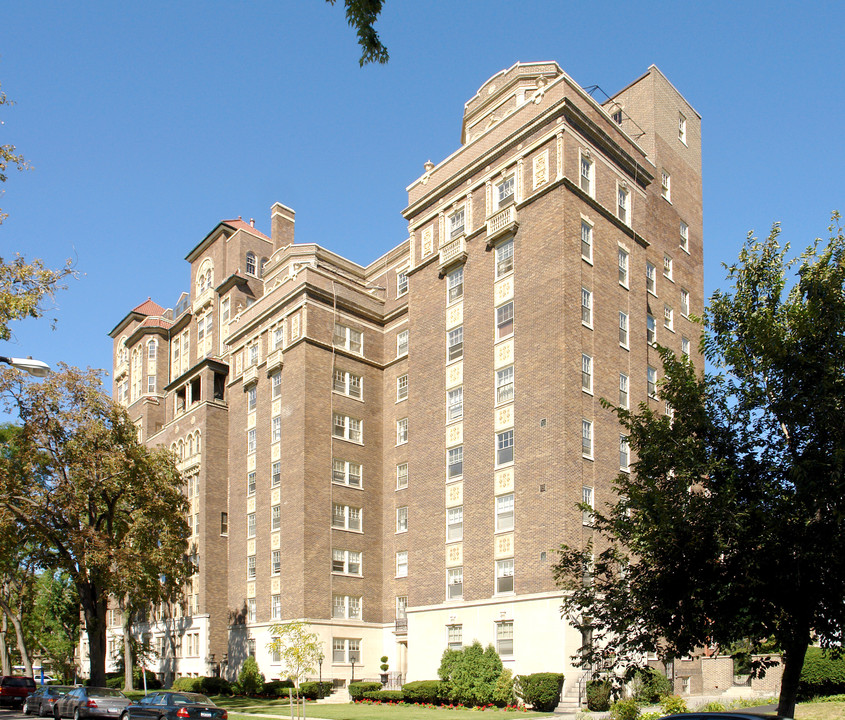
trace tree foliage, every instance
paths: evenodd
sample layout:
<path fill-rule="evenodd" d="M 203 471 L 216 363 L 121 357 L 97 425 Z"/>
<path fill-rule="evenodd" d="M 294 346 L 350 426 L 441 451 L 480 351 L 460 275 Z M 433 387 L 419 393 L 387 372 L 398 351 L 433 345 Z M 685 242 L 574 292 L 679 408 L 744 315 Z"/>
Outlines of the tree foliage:
<path fill-rule="evenodd" d="M 238 684 L 243 694 L 249 696 L 256 696 L 263 690 L 264 684 L 264 676 L 260 671 L 258 664 L 254 656 L 250 655 L 245 660 L 238 674 Z"/>
<path fill-rule="evenodd" d="M 8 170 L 10 165 L 20 171 L 27 169 L 29 165 L 22 155 L 18 153 L 15 146 L 10 144 L 2 144 L 0 147 L 0 182 L 6 182 L 8 175 Z M 15 103 L 8 98 L 4 92 L 0 90 L 0 107 L 5 106 L 11 106 Z M 8 214 L 3 212 L 0 208 L 0 225 Z"/>
<path fill-rule="evenodd" d="M 384 0 L 344 0 L 346 15 L 349 26 L 355 29 L 362 52 L 359 62 L 360 67 L 373 62 L 383 64 L 388 62 L 389 58 L 388 50 L 382 43 L 374 26 L 383 7 Z M 330 5 L 335 5 L 336 0 L 326 0 Z"/>
<path fill-rule="evenodd" d="M 784 670 L 778 712 L 791 717 L 801 668 L 811 635 L 824 647 L 838 647 L 845 624 L 845 276 L 845 238 L 837 223 L 827 244 L 817 240 L 794 262 L 787 260 L 788 246 L 780 247 L 778 225 L 764 242 L 749 235 L 737 263 L 726 269 L 730 290 L 713 293 L 705 320 L 704 352 L 716 373 L 701 376 L 689 362 L 661 349 L 665 375 L 658 394 L 674 408 L 674 419 L 643 405 L 633 412 L 615 408 L 637 460 L 615 480 L 619 501 L 595 513 L 596 548 L 562 547 L 555 574 L 565 590 L 562 612 L 592 634 L 592 644 L 582 649 L 583 663 L 608 669 L 632 668 L 647 651 L 665 659 L 684 656 L 708 644 L 726 647 L 743 638 L 774 640 L 783 653 Z M 583 574 L 594 550 L 598 551 L 590 574 Z M 753 668 L 764 672 L 765 660 Z"/>
<path fill-rule="evenodd" d="M 123 408 L 102 392 L 99 372 L 61 366 L 60 371 L 37 383 L 11 369 L 0 373 L 0 393 L 8 411 L 20 416 L 19 457 L 14 463 L 0 455 L 0 510 L 8 513 L 39 541 L 46 566 L 64 571 L 78 592 L 88 637 L 91 683 L 103 686 L 105 679 L 106 612 L 110 595 L 124 591 L 126 574 L 144 575 L 151 584 L 177 582 L 193 569 L 185 554 L 189 529 L 185 517 L 188 507 L 174 459 L 163 449 L 150 449 L 138 442 L 137 429 Z"/>
<path fill-rule="evenodd" d="M 294 693 L 288 696 L 292 701 L 295 694 L 297 701 L 297 709 L 299 701 L 301 682 L 307 675 L 315 673 L 318 665 L 324 656 L 321 642 L 318 635 L 310 631 L 309 626 L 305 623 L 296 621 L 285 623 L 276 623 L 271 628 L 271 635 L 273 639 L 268 645 L 268 650 L 279 655 L 281 666 L 280 674 L 292 680 L 294 684 Z"/>
<path fill-rule="evenodd" d="M 32 609 L 26 620 L 28 634 L 33 638 L 33 647 L 37 647 L 44 659 L 48 661 L 52 674 L 69 681 L 74 678 L 75 664 L 74 655 L 78 646 L 80 629 L 79 598 L 75 587 L 66 572 L 60 571 L 48 571 L 41 572 L 35 588 L 35 597 Z"/>
<path fill-rule="evenodd" d="M 452 701 L 468 705 L 486 705 L 495 702 L 497 683 L 502 672 L 503 666 L 500 657 L 491 644 L 485 650 L 476 639 L 472 644 L 459 650 L 448 649 L 444 651 L 438 673 L 441 680 L 445 685 L 446 696 Z"/>

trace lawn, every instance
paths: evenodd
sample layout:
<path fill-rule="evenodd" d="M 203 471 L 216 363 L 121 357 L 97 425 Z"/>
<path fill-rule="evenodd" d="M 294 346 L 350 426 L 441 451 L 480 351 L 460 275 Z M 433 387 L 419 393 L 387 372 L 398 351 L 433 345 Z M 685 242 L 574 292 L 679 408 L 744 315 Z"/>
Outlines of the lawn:
<path fill-rule="evenodd" d="M 320 718 L 326 720 L 464 720 L 486 718 L 490 720 L 507 720 L 518 717 L 549 717 L 550 713 L 541 713 L 492 709 L 481 712 L 469 709 L 457 709 L 429 708 L 413 705 L 335 704 L 324 704 L 308 703 L 306 707 L 307 718 Z M 257 713 L 277 716 L 283 718 L 290 716 L 289 705 L 253 706 L 243 714 L 229 710 L 229 720 L 256 720 L 252 713 Z"/>
<path fill-rule="evenodd" d="M 823 702 L 801 703 L 796 707 L 795 720 L 840 720 L 845 717 L 845 701 L 839 701 L 837 702 Z"/>

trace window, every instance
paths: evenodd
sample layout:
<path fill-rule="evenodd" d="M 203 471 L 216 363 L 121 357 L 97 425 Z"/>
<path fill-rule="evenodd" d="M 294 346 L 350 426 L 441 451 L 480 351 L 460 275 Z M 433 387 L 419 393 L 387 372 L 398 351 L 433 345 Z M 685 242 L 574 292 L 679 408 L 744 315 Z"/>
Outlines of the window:
<path fill-rule="evenodd" d="M 647 368 L 647 392 L 650 397 L 656 397 L 657 370 L 649 365 Z"/>
<path fill-rule="evenodd" d="M 457 478 L 462 476 L 463 446 L 459 446 L 448 450 L 447 451 L 447 481 Z"/>
<path fill-rule="evenodd" d="M 620 408 L 628 409 L 629 405 L 628 394 L 628 376 L 624 374 L 620 373 L 619 378 L 619 398 L 618 403 Z"/>
<path fill-rule="evenodd" d="M 457 568 L 451 568 L 447 569 L 447 599 L 461 599 L 463 595 L 463 570 L 462 566 Z"/>
<path fill-rule="evenodd" d="M 512 238 L 496 246 L 496 280 L 511 272 L 514 267 L 514 244 Z"/>
<path fill-rule="evenodd" d="M 450 542 L 462 540 L 463 526 L 463 506 L 447 509 L 447 526 L 446 541 Z"/>
<path fill-rule="evenodd" d="M 450 304 L 460 299 L 463 295 L 463 266 L 460 266 L 447 274 L 447 304 Z"/>
<path fill-rule="evenodd" d="M 628 278 L 629 256 L 628 252 L 619 246 L 618 251 L 618 265 L 619 283 L 625 287 L 628 287 Z"/>
<path fill-rule="evenodd" d="M 673 263 L 672 258 L 667 255 L 664 255 L 663 266 L 663 274 L 667 279 L 672 280 L 673 276 Z"/>
<path fill-rule="evenodd" d="M 502 465 L 513 461 L 514 437 L 514 432 L 512 429 L 496 434 L 496 465 Z"/>
<path fill-rule="evenodd" d="M 336 413 L 333 413 L 333 436 L 339 438 L 358 443 L 362 443 L 362 421 L 354 418 Z"/>
<path fill-rule="evenodd" d="M 248 400 L 247 406 L 248 412 L 252 412 L 256 409 L 257 399 L 257 390 L 255 385 L 253 385 L 248 388 L 247 394 Z"/>
<path fill-rule="evenodd" d="M 408 528 L 408 508 L 406 507 L 400 507 L 396 509 L 396 532 L 398 533 L 407 532 Z"/>
<path fill-rule="evenodd" d="M 228 512 L 221 512 L 220 525 L 220 533 L 223 537 L 228 535 Z"/>
<path fill-rule="evenodd" d="M 685 357 L 689 358 L 690 352 L 690 342 L 688 338 L 682 336 L 681 348 L 682 346 L 682 353 Z"/>
<path fill-rule="evenodd" d="M 337 369 L 334 371 L 333 390 L 336 392 L 358 399 L 362 399 L 362 377 L 347 371 Z"/>
<path fill-rule="evenodd" d="M 271 508 L 271 523 L 270 525 L 271 531 L 276 531 L 280 529 L 281 523 L 281 509 L 280 505 L 272 505 Z"/>
<path fill-rule="evenodd" d="M 397 334 L 396 343 L 397 341 L 397 358 L 408 354 L 409 348 L 409 330 L 403 330 Z"/>
<path fill-rule="evenodd" d="M 147 375 L 147 393 L 156 393 L 156 375 Z"/>
<path fill-rule="evenodd" d="M 680 235 L 679 244 L 680 248 L 686 252 L 689 252 L 688 246 L 689 240 L 689 230 L 688 225 L 684 221 L 680 221 Z"/>
<path fill-rule="evenodd" d="M 281 438 L 281 417 L 277 416 L 272 418 L 271 423 L 271 443 L 275 443 L 280 442 Z"/>
<path fill-rule="evenodd" d="M 270 612 L 271 620 L 276 620 L 281 619 L 281 597 L 278 593 L 274 595 L 271 595 L 271 607 Z"/>
<path fill-rule="evenodd" d="M 592 422 L 582 418 L 582 455 L 587 458 L 592 458 L 593 454 L 593 427 Z"/>
<path fill-rule="evenodd" d="M 462 643 L 462 625 L 449 625 L 447 628 L 447 639 L 448 649 L 453 650 L 461 650 L 463 646 Z"/>
<path fill-rule="evenodd" d="M 496 200 L 498 208 L 502 208 L 514 199 L 515 181 L 514 175 L 510 175 L 496 185 Z"/>
<path fill-rule="evenodd" d="M 623 115 L 622 110 L 617 110 L 611 114 L 611 119 L 619 125 L 621 125 L 623 120 Z"/>
<path fill-rule="evenodd" d="M 257 274 L 257 269 L 256 258 L 255 254 L 250 251 L 246 255 L 246 274 L 254 276 Z"/>
<path fill-rule="evenodd" d="M 587 222 L 582 219 L 581 226 L 581 255 L 583 259 L 589 262 L 592 262 L 593 256 L 593 227 Z"/>
<path fill-rule="evenodd" d="M 398 465 L 397 464 L 396 476 L 397 480 L 396 485 L 397 490 L 407 488 L 408 486 L 408 463 L 403 463 Z"/>
<path fill-rule="evenodd" d="M 465 227 L 465 209 L 461 207 L 448 217 L 450 237 L 454 238 L 464 233 Z"/>
<path fill-rule="evenodd" d="M 272 394 L 272 399 L 277 399 L 281 397 L 281 372 L 276 372 L 271 376 Z"/>
<path fill-rule="evenodd" d="M 447 332 L 447 363 L 461 358 L 463 354 L 463 330 L 462 325 Z"/>
<path fill-rule="evenodd" d="M 684 317 L 688 317 L 689 313 L 689 292 L 682 288 L 680 292 L 680 296 L 681 314 Z"/>
<path fill-rule="evenodd" d="M 686 145 L 687 144 L 686 135 L 686 119 L 683 114 L 679 113 L 678 122 L 678 135 L 679 141 Z"/>
<path fill-rule="evenodd" d="M 396 596 L 395 601 L 395 619 L 398 621 L 405 621 L 405 626 L 407 619 L 407 596 Z"/>
<path fill-rule="evenodd" d="M 333 503 L 333 509 L 332 526 L 339 529 L 359 531 L 362 529 L 362 509 L 341 504 Z"/>
<path fill-rule="evenodd" d="M 253 538 L 256 534 L 256 517 L 255 513 L 249 513 L 247 516 L 247 534 L 248 538 Z"/>
<path fill-rule="evenodd" d="M 514 590 L 514 559 L 501 560 L 496 561 L 496 593 L 512 593 Z"/>
<path fill-rule="evenodd" d="M 627 349 L 628 345 L 628 315 L 620 310 L 619 315 L 619 345 Z"/>
<path fill-rule="evenodd" d="M 593 373 L 592 368 L 592 360 L 591 356 L 582 353 L 582 368 L 581 372 L 582 384 L 582 390 L 589 393 L 592 393 L 592 377 Z"/>
<path fill-rule="evenodd" d="M 396 577 L 407 577 L 408 573 L 408 551 L 400 551 L 396 553 Z"/>
<path fill-rule="evenodd" d="M 257 340 L 249 345 L 247 350 L 248 356 L 248 366 L 254 366 L 258 364 L 259 358 L 259 346 Z"/>
<path fill-rule="evenodd" d="M 400 445 L 408 442 L 408 418 L 404 418 L 396 421 L 396 444 Z"/>
<path fill-rule="evenodd" d="M 581 302 L 582 324 L 591 327 L 592 325 L 592 292 L 582 287 L 581 294 Z"/>
<path fill-rule="evenodd" d="M 408 287 L 409 283 L 408 278 L 407 271 L 408 270 L 404 269 L 397 272 L 397 297 L 401 297 L 408 292 Z"/>
<path fill-rule="evenodd" d="M 361 475 L 362 473 L 360 464 L 335 458 L 333 459 L 332 480 L 335 483 L 356 487 L 361 487 Z"/>
<path fill-rule="evenodd" d="M 353 575 L 362 575 L 361 570 L 362 552 L 337 549 L 332 549 L 332 572 Z"/>
<path fill-rule="evenodd" d="M 673 332 L 673 320 L 674 316 L 673 309 L 665 304 L 664 306 L 664 327 L 669 330 Z"/>
<path fill-rule="evenodd" d="M 495 522 L 495 532 L 502 532 L 514 530 L 514 493 L 500 496 L 495 499 L 495 507 L 496 511 Z"/>
<path fill-rule="evenodd" d="M 400 402 L 408 398 L 408 375 L 406 374 L 397 378 L 396 385 L 396 402 Z"/>
<path fill-rule="evenodd" d="M 333 342 L 335 346 L 357 354 L 361 354 L 363 345 L 363 332 L 338 324 L 336 324 L 334 329 Z"/>
<path fill-rule="evenodd" d="M 656 321 L 653 315 L 649 313 L 647 316 L 647 342 L 653 345 L 656 341 Z"/>
<path fill-rule="evenodd" d="M 361 604 L 362 598 L 353 596 L 341 595 L 333 595 L 333 609 L 332 618 L 357 619 L 361 619 Z"/>
<path fill-rule="evenodd" d="M 256 622 L 257 618 L 257 604 L 255 598 L 248 598 L 247 601 L 247 620 L 252 623 Z"/>
<path fill-rule="evenodd" d="M 281 570 L 281 550 L 273 550 L 271 553 L 271 575 L 275 576 L 280 574 Z"/>
<path fill-rule="evenodd" d="M 274 461 L 271 466 L 271 487 L 276 487 L 280 485 L 281 477 L 281 461 Z"/>
<path fill-rule="evenodd" d="M 629 472 L 629 448 L 628 439 L 625 435 L 620 435 L 619 442 L 619 455 L 620 471 Z"/>
<path fill-rule="evenodd" d="M 283 344 L 284 332 L 284 327 L 282 323 L 277 323 L 274 327 L 272 331 L 272 344 L 273 350 L 277 350 L 282 348 Z"/>
<path fill-rule="evenodd" d="M 617 194 L 617 214 L 619 219 L 626 224 L 630 224 L 630 210 L 629 206 L 630 200 L 630 196 L 629 192 L 626 188 L 619 186 Z"/>
<path fill-rule="evenodd" d="M 582 154 L 580 160 L 580 189 L 592 197 L 594 193 L 593 188 L 594 170 L 594 166 L 591 159 Z"/>
<path fill-rule="evenodd" d="M 247 579 L 251 580 L 256 578 L 256 559 L 254 555 L 247 557 Z"/>
<path fill-rule="evenodd" d="M 346 656 L 346 641 L 342 639 L 333 639 L 333 654 L 332 659 L 333 663 L 341 663 L 345 662 Z"/>
<path fill-rule="evenodd" d="M 460 387 L 447 391 L 447 422 L 451 422 L 463 418 L 463 391 L 462 387 Z"/>
<path fill-rule="evenodd" d="M 647 291 L 652 294 L 656 294 L 656 267 L 652 263 L 648 262 L 646 264 L 646 275 Z"/>
<path fill-rule="evenodd" d="M 497 651 L 500 656 L 509 656 L 513 655 L 513 621 L 505 621 L 497 623 L 497 641 Z"/>
<path fill-rule="evenodd" d="M 511 402 L 514 397 L 514 367 L 510 366 L 496 371 L 496 403 L 501 404 Z"/>
<path fill-rule="evenodd" d="M 508 336 L 513 334 L 514 318 L 514 312 L 513 301 L 511 301 L 496 309 L 496 340 L 500 340 Z"/>
<path fill-rule="evenodd" d="M 150 340 L 147 345 L 147 352 L 148 360 L 153 362 L 156 360 L 157 344 L 156 340 Z"/>
<path fill-rule="evenodd" d="M 256 452 L 256 429 L 250 429 L 247 434 L 248 436 L 248 454 L 252 454 Z"/>
<path fill-rule="evenodd" d="M 664 169 L 661 174 L 661 197 L 666 200 L 671 202 L 671 176 Z"/>
<path fill-rule="evenodd" d="M 592 526 L 593 522 L 593 511 L 595 507 L 594 500 L 594 492 L 592 487 L 584 486 L 582 488 L 582 525 L 587 526 Z"/>
<path fill-rule="evenodd" d="M 332 642 L 332 659 L 334 663 L 351 663 L 353 660 L 356 664 L 360 664 L 360 645 L 361 641 L 358 639 L 341 639 L 335 638 Z"/>

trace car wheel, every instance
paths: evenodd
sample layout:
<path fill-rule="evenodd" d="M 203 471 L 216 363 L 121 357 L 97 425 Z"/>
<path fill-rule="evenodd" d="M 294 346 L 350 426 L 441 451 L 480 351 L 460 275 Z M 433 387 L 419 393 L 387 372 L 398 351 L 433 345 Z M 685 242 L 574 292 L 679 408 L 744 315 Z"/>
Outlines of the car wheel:
<path fill-rule="evenodd" d="M 81 716 L 80 713 L 79 708 L 78 708 L 74 710 L 73 719 L 74 720 L 81 720 Z"/>
<path fill-rule="evenodd" d="M 24 715 L 28 715 L 29 713 L 28 704 L 25 700 L 22 705 L 21 710 Z"/>

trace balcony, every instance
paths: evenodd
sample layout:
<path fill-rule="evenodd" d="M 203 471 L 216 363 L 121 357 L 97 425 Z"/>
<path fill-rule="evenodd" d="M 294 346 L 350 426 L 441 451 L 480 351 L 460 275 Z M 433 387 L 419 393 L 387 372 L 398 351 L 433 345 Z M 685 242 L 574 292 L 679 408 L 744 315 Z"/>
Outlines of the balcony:
<path fill-rule="evenodd" d="M 281 349 L 278 349 L 270 354 L 267 359 L 267 370 L 268 376 L 275 370 L 282 367 L 283 363 L 283 354 Z"/>
<path fill-rule="evenodd" d="M 408 629 L 407 616 L 402 617 L 397 617 L 395 620 L 395 634 L 407 634 Z"/>
<path fill-rule="evenodd" d="M 214 295 L 214 290 L 210 287 L 204 290 L 194 301 L 192 308 L 193 313 L 196 313 L 211 303 Z"/>
<path fill-rule="evenodd" d="M 128 374 L 128 362 L 122 361 L 116 365 L 114 375 L 115 380 L 118 381 L 123 377 Z"/>
<path fill-rule="evenodd" d="M 518 226 L 516 209 L 514 205 L 510 205 L 493 215 L 486 221 L 487 239 L 488 248 L 490 247 L 498 240 L 510 234 L 514 234 Z"/>
<path fill-rule="evenodd" d="M 445 275 L 446 270 L 450 267 L 465 261 L 467 257 L 466 240 L 463 235 L 458 238 L 451 241 L 442 247 L 439 252 L 439 268 L 441 277 Z"/>
<path fill-rule="evenodd" d="M 258 378 L 258 370 L 257 365 L 252 365 L 244 370 L 243 377 L 243 387 L 245 388 L 252 384 L 256 383 Z"/>

